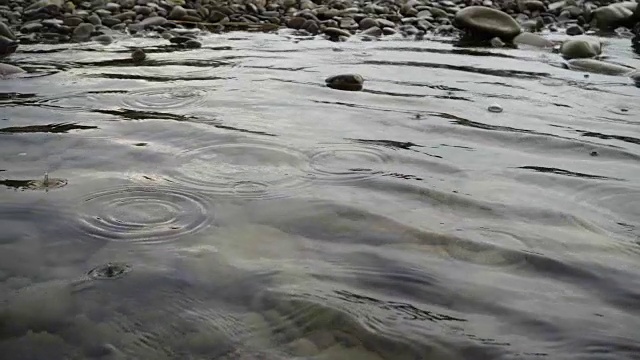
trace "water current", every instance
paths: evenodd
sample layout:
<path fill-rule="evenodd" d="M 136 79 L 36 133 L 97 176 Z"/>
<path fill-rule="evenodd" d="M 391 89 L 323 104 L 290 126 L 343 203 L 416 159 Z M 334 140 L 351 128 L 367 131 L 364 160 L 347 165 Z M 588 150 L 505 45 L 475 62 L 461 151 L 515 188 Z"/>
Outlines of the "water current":
<path fill-rule="evenodd" d="M 559 54 L 543 49 L 457 48 L 450 39 L 329 42 L 283 32 L 275 34 L 237 33 L 202 36 L 202 49 L 178 51 L 162 38 L 121 38 L 112 44 L 26 45 L 6 61 L 29 71 L 22 77 L 0 80 L 0 357 L 8 359 L 437 359 L 640 359 L 640 90 L 628 77 L 591 74 L 564 68 Z M 640 55 L 634 54 L 628 38 L 604 38 L 608 60 L 640 68 Z M 361 93 L 326 88 L 325 77 L 343 73 L 360 73 L 366 80 Z M 135 64 L 130 59 L 131 48 L 145 47 L 148 60 Z M 504 108 L 500 114 L 486 110 L 494 103 Z"/>

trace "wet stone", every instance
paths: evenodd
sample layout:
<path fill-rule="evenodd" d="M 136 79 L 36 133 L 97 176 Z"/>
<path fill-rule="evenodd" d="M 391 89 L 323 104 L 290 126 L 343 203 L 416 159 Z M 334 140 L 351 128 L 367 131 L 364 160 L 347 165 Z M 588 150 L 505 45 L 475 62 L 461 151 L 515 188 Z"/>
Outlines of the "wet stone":
<path fill-rule="evenodd" d="M 127 264 L 123 263 L 106 263 L 108 264 L 101 265 L 89 271 L 88 274 L 89 277 L 95 279 L 116 279 L 121 277 L 125 275 L 131 271 L 131 266 Z"/>
<path fill-rule="evenodd" d="M 329 77 L 325 80 L 327 87 L 334 89 L 348 91 L 359 91 L 363 89 L 364 80 L 362 76 L 358 74 L 342 74 Z"/>

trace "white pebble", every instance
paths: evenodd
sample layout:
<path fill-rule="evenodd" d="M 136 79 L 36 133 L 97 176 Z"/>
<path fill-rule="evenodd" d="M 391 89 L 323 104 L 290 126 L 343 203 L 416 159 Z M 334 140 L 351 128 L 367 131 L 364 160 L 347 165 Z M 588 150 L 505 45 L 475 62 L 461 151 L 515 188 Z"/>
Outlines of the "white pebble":
<path fill-rule="evenodd" d="M 489 106 L 488 109 L 490 112 L 499 113 L 500 113 L 504 110 L 503 109 L 500 105 L 496 104 L 493 104 Z"/>

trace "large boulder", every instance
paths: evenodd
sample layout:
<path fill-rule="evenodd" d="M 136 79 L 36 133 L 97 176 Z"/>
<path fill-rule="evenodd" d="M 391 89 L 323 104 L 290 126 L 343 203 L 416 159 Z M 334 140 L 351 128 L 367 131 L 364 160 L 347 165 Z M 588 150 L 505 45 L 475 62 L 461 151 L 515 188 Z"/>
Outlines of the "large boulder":
<path fill-rule="evenodd" d="M 634 14 L 638 7 L 636 2 L 623 2 L 621 3 L 616 3 L 595 9 L 592 13 L 592 23 L 601 30 L 612 29 L 621 26 L 627 26 L 631 24 Z"/>
<path fill-rule="evenodd" d="M 509 42 L 522 31 L 520 25 L 511 16 L 504 12 L 492 8 L 481 6 L 469 6 L 457 12 L 454 19 L 455 26 L 466 31 L 474 37 L 488 39 L 498 37 L 503 40 Z"/>

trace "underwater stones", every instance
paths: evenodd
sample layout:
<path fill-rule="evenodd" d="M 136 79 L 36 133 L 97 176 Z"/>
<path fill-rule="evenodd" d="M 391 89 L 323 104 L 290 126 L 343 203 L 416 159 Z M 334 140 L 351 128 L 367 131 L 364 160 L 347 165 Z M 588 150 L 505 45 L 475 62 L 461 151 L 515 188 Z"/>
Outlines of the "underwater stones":
<path fill-rule="evenodd" d="M 585 71 L 593 73 L 618 76 L 621 75 L 628 75 L 635 71 L 636 69 L 621 65 L 611 63 L 594 59 L 583 58 L 581 59 L 572 59 L 568 61 L 568 65 L 570 69 L 575 70 Z"/>
<path fill-rule="evenodd" d="M 115 279 L 119 278 L 123 276 L 127 273 L 131 271 L 131 266 L 127 264 L 123 263 L 106 263 L 108 264 L 101 265 L 92 269 L 88 272 L 88 276 L 93 279 Z"/>
<path fill-rule="evenodd" d="M 0 35 L 0 58 L 3 58 L 8 56 L 12 54 L 17 50 L 18 46 L 18 42 Z"/>
<path fill-rule="evenodd" d="M 357 74 L 342 74 L 329 77 L 325 80 L 327 87 L 334 89 L 346 91 L 359 91 L 363 89 L 364 80 L 362 76 Z"/>
<path fill-rule="evenodd" d="M 498 10 L 482 6 L 470 6 L 458 11 L 454 19 L 455 26 L 464 30 L 470 33 L 475 37 L 489 39 L 495 37 L 499 37 L 503 40 L 510 42 L 516 36 L 521 32 L 520 25 L 510 16 L 506 13 Z"/>
<path fill-rule="evenodd" d="M 568 59 L 585 58 L 592 58 L 600 54 L 602 50 L 600 42 L 593 40 L 584 39 L 571 39 L 566 41 L 562 44 L 560 48 L 560 52 L 564 58 Z"/>

